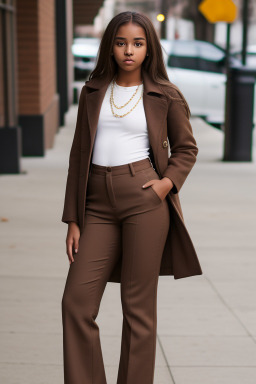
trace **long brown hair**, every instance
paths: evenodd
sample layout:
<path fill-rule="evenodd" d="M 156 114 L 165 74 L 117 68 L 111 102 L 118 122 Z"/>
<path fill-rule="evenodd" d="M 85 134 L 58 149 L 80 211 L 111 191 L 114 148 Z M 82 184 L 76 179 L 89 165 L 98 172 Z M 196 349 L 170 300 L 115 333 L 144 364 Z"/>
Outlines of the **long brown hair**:
<path fill-rule="evenodd" d="M 140 26 L 144 29 L 147 42 L 147 50 L 148 54 L 142 64 L 143 67 L 154 82 L 158 83 L 166 96 L 172 99 L 176 99 L 184 105 L 189 119 L 191 114 L 189 106 L 184 96 L 178 87 L 169 80 L 164 63 L 161 44 L 151 20 L 145 15 L 141 13 L 129 11 L 125 11 L 118 14 L 113 17 L 107 26 L 101 39 L 96 61 L 96 66 L 89 76 L 89 80 L 95 77 L 106 77 L 111 81 L 117 72 L 118 70 L 118 66 L 114 58 L 111 54 L 114 43 L 114 39 L 120 26 L 127 23 L 131 22 Z M 181 96 L 177 98 L 172 96 L 173 94 L 177 95 Z"/>

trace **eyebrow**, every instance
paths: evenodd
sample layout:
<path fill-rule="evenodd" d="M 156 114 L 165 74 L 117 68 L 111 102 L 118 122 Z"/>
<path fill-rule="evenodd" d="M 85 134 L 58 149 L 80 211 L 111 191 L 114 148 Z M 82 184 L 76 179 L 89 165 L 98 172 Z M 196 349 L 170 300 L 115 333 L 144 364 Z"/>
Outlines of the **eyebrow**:
<path fill-rule="evenodd" d="M 145 38 L 141 37 L 135 37 L 134 40 L 145 40 Z M 122 37 L 115 37 L 115 39 L 119 39 L 126 40 L 126 38 Z"/>

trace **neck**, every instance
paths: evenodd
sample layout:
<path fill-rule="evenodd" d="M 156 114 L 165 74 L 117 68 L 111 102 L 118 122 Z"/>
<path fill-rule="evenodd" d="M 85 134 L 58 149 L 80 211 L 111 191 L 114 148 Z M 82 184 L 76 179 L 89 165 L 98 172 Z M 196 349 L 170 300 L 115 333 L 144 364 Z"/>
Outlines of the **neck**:
<path fill-rule="evenodd" d="M 140 67 L 139 69 L 133 72 L 130 72 L 119 70 L 116 76 L 115 75 L 115 80 L 118 85 L 126 87 L 139 85 L 143 83 Z"/>

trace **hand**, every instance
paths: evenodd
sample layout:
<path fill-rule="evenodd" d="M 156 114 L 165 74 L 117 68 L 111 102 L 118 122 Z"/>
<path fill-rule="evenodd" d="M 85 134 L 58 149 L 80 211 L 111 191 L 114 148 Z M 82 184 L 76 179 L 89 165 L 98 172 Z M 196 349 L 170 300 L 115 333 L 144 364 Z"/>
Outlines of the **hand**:
<path fill-rule="evenodd" d="M 152 185 L 152 187 L 157 194 L 161 200 L 164 200 L 166 196 L 172 188 L 174 184 L 173 183 L 169 178 L 165 177 L 161 179 L 153 179 L 144 184 L 143 187 L 144 188 L 148 187 Z"/>
<path fill-rule="evenodd" d="M 74 262 L 73 253 L 73 249 L 76 254 L 78 251 L 79 244 L 80 232 L 79 226 L 74 222 L 69 222 L 68 225 L 68 231 L 66 239 L 66 252 L 68 256 L 69 260 L 69 263 Z"/>

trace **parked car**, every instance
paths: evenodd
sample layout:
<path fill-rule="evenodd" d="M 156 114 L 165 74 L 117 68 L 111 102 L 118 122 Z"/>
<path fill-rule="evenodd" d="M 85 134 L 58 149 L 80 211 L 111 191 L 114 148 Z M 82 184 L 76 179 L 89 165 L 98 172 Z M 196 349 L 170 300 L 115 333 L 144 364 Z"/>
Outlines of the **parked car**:
<path fill-rule="evenodd" d="M 175 40 L 171 41 L 165 40 L 161 40 L 161 44 L 164 52 L 164 56 L 169 80 L 178 86 L 186 98 L 190 107 L 192 116 L 200 116 L 209 123 L 219 128 L 223 126 L 225 117 L 226 70 L 226 57 L 225 50 L 218 46 L 208 42 L 196 40 Z M 240 60 L 232 55 L 230 57 L 230 64 L 240 65 Z M 254 123 L 256 123 L 256 102 L 255 104 Z"/>
<path fill-rule="evenodd" d="M 95 66 L 97 54 L 100 42 L 100 39 L 96 38 L 74 38 L 72 47 L 72 51 L 74 58 L 74 76 L 76 81 L 81 80 L 86 80 L 86 79 Z"/>
<path fill-rule="evenodd" d="M 247 66 L 256 70 L 256 45 L 251 45 L 247 47 L 246 56 L 246 66 Z M 232 56 L 236 58 L 241 61 L 242 59 L 242 51 L 237 49 L 231 51 Z"/>

